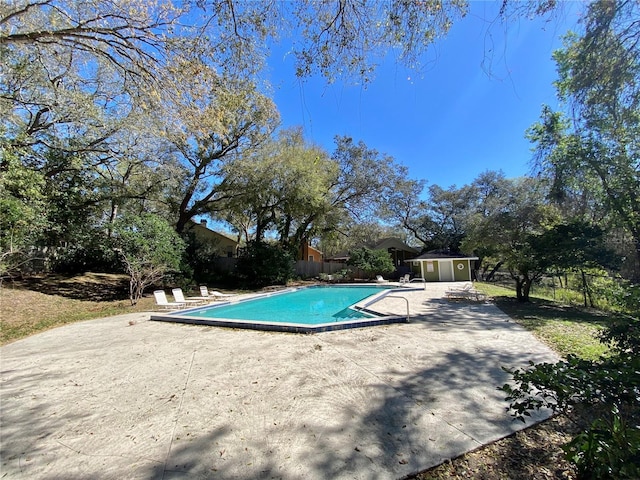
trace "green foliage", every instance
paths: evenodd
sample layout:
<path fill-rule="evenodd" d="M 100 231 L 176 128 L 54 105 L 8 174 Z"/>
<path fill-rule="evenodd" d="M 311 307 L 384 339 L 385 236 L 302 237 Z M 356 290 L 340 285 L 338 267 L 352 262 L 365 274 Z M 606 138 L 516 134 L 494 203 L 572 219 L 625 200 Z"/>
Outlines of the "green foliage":
<path fill-rule="evenodd" d="M 318 277 L 321 281 L 332 282 L 339 282 L 349 277 L 349 269 L 342 269 L 342 270 L 335 272 L 331 274 L 323 273 L 319 273 Z"/>
<path fill-rule="evenodd" d="M 600 340 L 611 345 L 610 354 L 595 361 L 585 360 L 569 355 L 566 360 L 555 363 L 530 364 L 528 369 L 507 370 L 512 374 L 515 386 L 506 383 L 501 389 L 506 393 L 514 417 L 524 422 L 530 411 L 545 408 L 571 416 L 575 414 L 576 407 L 585 408 L 595 418 L 583 432 L 572 440 L 565 448 L 569 459 L 575 463 L 582 478 L 637 478 L 640 468 L 640 319 L 631 317 L 611 323 L 603 332 Z"/>
<path fill-rule="evenodd" d="M 529 137 L 536 145 L 536 160 L 542 174 L 551 181 L 552 198 L 573 214 L 593 218 L 594 214 L 606 221 L 620 226 L 628 232 L 636 252 L 636 262 L 640 262 L 640 196 L 638 190 L 640 176 L 637 153 L 640 147 L 640 25 L 637 21 L 640 10 L 640 2 L 600 0 L 589 3 L 584 22 L 585 30 L 583 35 L 570 34 L 566 37 L 564 48 L 554 54 L 560 78 L 556 83 L 558 94 L 565 107 L 566 115 L 544 106 L 541 121 L 530 129 Z"/>
<path fill-rule="evenodd" d="M 114 249 L 112 239 L 106 236 L 102 229 L 89 229 L 83 232 L 78 232 L 68 241 L 64 247 L 53 249 L 53 253 L 48 256 L 48 265 L 51 271 L 66 274 L 75 274 L 90 271 L 108 273 L 117 273 L 122 271 L 121 259 Z"/>
<path fill-rule="evenodd" d="M 589 429 L 580 433 L 563 448 L 568 459 L 577 466 L 578 474 L 581 479 L 636 479 L 640 477 L 640 429 L 629 424 L 614 405 L 611 411 L 594 421 Z"/>
<path fill-rule="evenodd" d="M 595 267 L 615 267 L 618 259 L 613 252 L 604 245 L 604 231 L 598 226 L 579 220 L 575 220 L 565 223 L 557 223 L 531 239 L 533 247 L 549 266 L 560 270 Z"/>
<path fill-rule="evenodd" d="M 350 258 L 347 264 L 363 271 L 369 278 L 373 278 L 376 274 L 385 275 L 394 271 L 394 267 L 393 262 L 389 254 L 386 250 L 373 250 L 365 247 L 360 248 L 349 252 Z"/>
<path fill-rule="evenodd" d="M 499 178 L 491 181 L 490 187 L 484 197 L 483 203 L 477 206 L 478 213 L 470 217 L 466 237 L 461 247 L 467 251 L 480 251 L 494 259 L 498 263 L 505 266 L 514 281 L 518 300 L 525 302 L 529 300 L 529 294 L 532 284 L 540 279 L 550 265 L 537 244 L 538 237 L 552 225 L 558 221 L 559 212 L 545 201 L 546 185 L 537 179 L 527 177 L 509 180 Z"/>
<path fill-rule="evenodd" d="M 238 259 L 237 266 L 237 273 L 240 280 L 246 287 L 261 287 L 278 284 L 285 284 L 293 277 L 294 271 L 294 258 L 290 251 L 278 244 L 271 244 L 255 241 L 249 243 Z"/>
<path fill-rule="evenodd" d="M 20 151 L 2 147 L 0 151 L 0 210 L 0 276 L 22 271 L 29 259 L 29 250 L 36 245 L 37 238 L 47 225 L 43 190 L 45 182 L 42 173 L 24 167 L 19 160 Z"/>
<path fill-rule="evenodd" d="M 178 270 L 185 246 L 182 240 L 170 225 L 166 221 L 154 214 L 142 214 L 140 215 L 125 215 L 116 222 L 114 230 L 114 240 L 127 272 L 130 277 L 130 298 L 133 306 L 141 298 L 145 288 L 163 279 L 168 272 Z"/>

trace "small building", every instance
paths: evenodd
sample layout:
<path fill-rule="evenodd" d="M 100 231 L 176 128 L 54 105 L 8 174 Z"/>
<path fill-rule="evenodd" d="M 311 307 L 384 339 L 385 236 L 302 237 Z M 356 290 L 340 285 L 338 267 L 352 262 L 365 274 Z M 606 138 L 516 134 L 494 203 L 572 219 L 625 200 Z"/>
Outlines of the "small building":
<path fill-rule="evenodd" d="M 426 253 L 417 257 L 406 260 L 406 263 L 410 265 L 413 273 L 417 276 L 423 278 L 428 282 L 472 281 L 475 277 L 475 263 L 479 257 L 452 254 L 438 253 Z"/>
<path fill-rule="evenodd" d="M 299 250 L 299 256 L 298 260 L 303 260 L 313 262 L 323 262 L 323 253 L 316 248 L 305 242 Z"/>

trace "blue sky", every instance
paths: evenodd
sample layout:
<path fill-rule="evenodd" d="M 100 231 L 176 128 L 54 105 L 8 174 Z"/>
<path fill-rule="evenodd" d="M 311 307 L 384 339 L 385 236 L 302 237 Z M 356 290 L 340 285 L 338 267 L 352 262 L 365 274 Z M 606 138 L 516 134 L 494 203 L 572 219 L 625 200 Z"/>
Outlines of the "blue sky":
<path fill-rule="evenodd" d="M 470 14 L 455 23 L 446 38 L 438 40 L 430 51 L 422 72 L 408 70 L 389 59 L 381 64 L 373 82 L 365 88 L 338 80 L 330 86 L 321 77 L 299 81 L 294 75 L 293 58 L 284 54 L 286 50 L 275 51 L 270 60 L 271 81 L 275 88 L 274 99 L 280 112 L 283 126 L 303 126 L 307 139 L 325 148 L 330 153 L 334 150 L 334 135 L 348 135 L 383 153 L 387 154 L 408 167 L 410 177 L 443 187 L 468 184 L 485 170 L 502 170 L 508 178 L 529 174 L 532 144 L 525 138 L 525 130 L 538 120 L 543 104 L 557 105 L 553 83 L 557 78 L 552 52 L 561 46 L 561 37 L 574 26 L 584 2 L 567 3 L 561 16 L 550 21 L 522 19 L 509 25 L 505 35 L 505 25 L 487 23 L 495 17 L 500 2 L 471 2 Z M 490 68 L 483 68 L 483 60 L 491 62 Z"/>

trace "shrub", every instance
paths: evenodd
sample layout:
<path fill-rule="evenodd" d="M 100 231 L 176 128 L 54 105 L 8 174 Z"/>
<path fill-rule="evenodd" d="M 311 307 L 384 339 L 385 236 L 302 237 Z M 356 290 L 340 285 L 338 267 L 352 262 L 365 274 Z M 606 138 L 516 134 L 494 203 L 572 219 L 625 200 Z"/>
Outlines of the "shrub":
<path fill-rule="evenodd" d="M 237 272 L 240 282 L 248 287 L 262 287 L 277 284 L 285 284 L 293 277 L 294 271 L 294 263 L 293 256 L 288 250 L 277 244 L 270 244 L 255 241 L 248 244 L 247 248 L 243 251 L 238 259 L 237 267 Z"/>
<path fill-rule="evenodd" d="M 569 355 L 567 360 L 554 363 L 531 364 L 527 369 L 507 370 L 512 374 L 515 385 L 506 384 L 500 389 L 507 393 L 506 399 L 511 402 L 510 409 L 514 417 L 524 422 L 530 411 L 545 408 L 564 414 L 576 420 L 576 407 L 584 407 L 594 417 L 583 431 L 564 447 L 569 460 L 575 464 L 581 478 L 597 479 L 612 478 L 640 478 L 640 320 L 636 317 L 612 322 L 602 333 L 600 340 L 611 345 L 610 354 L 595 361 L 588 361 Z"/>
<path fill-rule="evenodd" d="M 163 279 L 169 272 L 178 270 L 184 249 L 184 243 L 172 227 L 165 220 L 154 214 L 143 214 L 139 215 L 126 215 L 119 219 L 114 226 L 114 241 L 125 268 L 130 277 L 130 296 L 131 304 L 135 305 L 142 296 L 145 288 Z"/>
<path fill-rule="evenodd" d="M 385 275 L 391 273 L 395 269 L 391 258 L 387 251 L 383 250 L 373 250 L 363 247 L 350 252 L 350 258 L 347 264 L 363 271 L 368 278 L 373 278 L 376 274 Z"/>

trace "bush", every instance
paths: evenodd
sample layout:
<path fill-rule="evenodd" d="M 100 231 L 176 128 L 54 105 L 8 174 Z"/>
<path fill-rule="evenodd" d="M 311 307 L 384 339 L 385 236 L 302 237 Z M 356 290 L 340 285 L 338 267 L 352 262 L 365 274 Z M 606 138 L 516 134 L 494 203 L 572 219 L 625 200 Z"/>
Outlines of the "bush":
<path fill-rule="evenodd" d="M 509 370 L 516 385 L 505 384 L 501 389 L 506 393 L 513 416 L 524 422 L 530 411 L 547 408 L 576 420 L 576 407 L 582 407 L 593 416 L 586 428 L 564 447 L 568 459 L 576 465 L 580 478 L 596 479 L 613 478 L 640 478 L 640 321 L 637 317 L 613 322 L 602 332 L 600 340 L 611 345 L 611 354 L 596 361 L 586 361 L 570 355 L 565 362 L 532 364 L 526 369 Z"/>
<path fill-rule="evenodd" d="M 182 240 L 168 222 L 155 214 L 142 214 L 140 215 L 124 215 L 114 225 L 114 242 L 117 246 L 117 250 L 130 277 L 130 299 L 134 306 L 142 296 L 145 288 L 162 280 L 168 273 L 178 271 L 185 246 Z"/>
<path fill-rule="evenodd" d="M 368 278 L 373 278 L 376 274 L 385 275 L 393 272 L 395 268 L 392 259 L 386 250 L 373 250 L 363 247 L 350 252 L 350 258 L 347 264 L 363 271 Z"/>
<path fill-rule="evenodd" d="M 280 245 L 274 244 L 273 245 L 255 241 L 250 243 L 238 259 L 237 267 L 237 272 L 239 279 L 244 286 L 249 287 L 262 287 L 277 284 L 285 284 L 293 277 L 294 271 L 294 258 L 292 254 Z"/>

